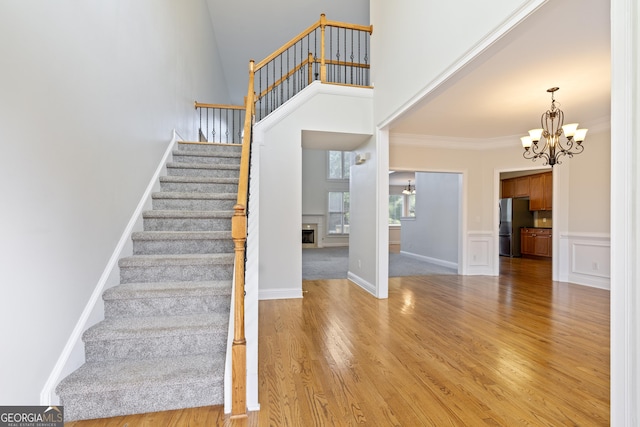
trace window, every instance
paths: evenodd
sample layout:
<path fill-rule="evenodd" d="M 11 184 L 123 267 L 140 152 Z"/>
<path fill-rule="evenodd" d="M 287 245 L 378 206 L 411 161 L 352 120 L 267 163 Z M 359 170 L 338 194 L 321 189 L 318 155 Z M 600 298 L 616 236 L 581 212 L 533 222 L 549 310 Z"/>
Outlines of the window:
<path fill-rule="evenodd" d="M 400 218 L 404 216 L 404 195 L 400 194 L 390 194 L 389 197 L 389 224 L 400 224 Z"/>
<path fill-rule="evenodd" d="M 349 234 L 349 192 L 341 192 L 328 192 L 328 234 Z"/>
<path fill-rule="evenodd" d="M 415 211 L 416 195 L 413 194 L 405 196 L 407 202 L 406 204 L 407 208 L 405 216 L 410 217 L 415 217 Z"/>
<path fill-rule="evenodd" d="M 415 217 L 415 207 L 416 195 L 414 194 L 409 195 L 399 194 L 389 194 L 389 225 L 399 225 L 401 217 Z"/>
<path fill-rule="evenodd" d="M 348 180 L 350 177 L 350 167 L 353 163 L 353 152 L 337 151 L 328 151 L 328 168 L 327 175 L 328 179 L 341 180 Z"/>

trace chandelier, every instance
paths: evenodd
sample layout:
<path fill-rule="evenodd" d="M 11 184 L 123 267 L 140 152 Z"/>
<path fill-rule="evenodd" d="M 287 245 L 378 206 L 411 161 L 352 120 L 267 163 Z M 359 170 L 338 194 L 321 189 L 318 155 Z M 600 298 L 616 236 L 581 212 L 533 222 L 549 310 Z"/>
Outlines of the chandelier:
<path fill-rule="evenodd" d="M 574 157 L 572 155 L 581 153 L 584 149 L 582 145 L 588 129 L 578 129 L 578 123 L 573 123 L 564 125 L 564 113 L 556 105 L 554 94 L 560 88 L 554 87 L 547 90 L 551 95 L 552 102 L 549 110 L 542 114 L 541 119 L 541 129 L 535 129 L 529 130 L 529 136 L 520 137 L 524 148 L 523 157 L 535 161 L 539 158 L 545 159 L 544 165 L 562 164 L 558 159 L 562 156 Z M 567 141 L 563 143 L 560 137 L 563 133 Z M 545 143 L 538 144 L 543 137 Z"/>
<path fill-rule="evenodd" d="M 402 194 L 409 195 L 414 194 L 416 193 L 415 186 L 412 186 L 411 184 L 411 180 L 408 180 L 408 186 L 403 189 Z"/>

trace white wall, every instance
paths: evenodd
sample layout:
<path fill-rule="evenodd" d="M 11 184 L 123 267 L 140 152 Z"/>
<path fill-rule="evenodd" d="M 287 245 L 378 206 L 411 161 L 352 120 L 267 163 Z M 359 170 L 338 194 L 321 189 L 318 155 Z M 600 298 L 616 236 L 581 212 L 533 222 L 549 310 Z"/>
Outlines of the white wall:
<path fill-rule="evenodd" d="M 156 0 L 95 2 L 59 0 L 48 2 L 0 1 L 0 135 L 5 163 L 0 170 L 0 193 L 4 198 L 0 222 L 0 281 L 3 287 L 0 310 L 3 350 L 0 355 L 0 402 L 5 405 L 37 405 L 42 388 L 89 297 L 176 128 L 185 139 L 195 135 L 193 100 L 227 102 L 228 97 L 205 0 L 180 1 Z"/>
<path fill-rule="evenodd" d="M 380 171 L 379 156 L 376 138 L 372 137 L 369 141 L 358 148 L 355 152 L 369 153 L 369 159 L 359 165 L 351 167 L 350 193 L 350 233 L 348 278 L 375 296 L 386 299 L 388 277 L 381 278 L 379 274 L 379 263 L 381 262 L 376 253 L 381 244 L 378 239 L 381 228 L 388 231 L 388 196 L 382 201 L 377 195 L 378 190 L 381 186 L 388 192 L 388 184 L 377 182 L 376 177 Z M 387 212 L 387 216 L 381 217 L 376 208 L 381 205 Z M 388 234 L 386 234 L 387 239 L 383 239 L 384 252 L 388 254 Z"/>
<path fill-rule="evenodd" d="M 510 19 L 520 19 L 544 1 L 537 0 L 492 0 L 489 7 L 485 2 L 473 0 L 441 1 L 408 0 L 401 2 L 382 0 L 371 0 L 370 5 L 370 15 L 374 30 L 372 44 L 372 82 L 376 89 L 374 115 L 376 124 L 383 123 L 409 103 L 413 102 L 440 82 L 456 62 L 470 60 L 474 48 L 483 44 L 483 39 L 498 37 L 490 33 Z"/>
<path fill-rule="evenodd" d="M 461 175 L 452 173 L 431 173 L 417 172 L 415 176 L 416 200 L 416 218 L 402 219 L 401 242 L 401 252 L 416 256 L 434 263 L 452 268 L 458 268 L 458 260 L 461 206 L 460 207 L 462 189 Z"/>
<path fill-rule="evenodd" d="M 611 307 L 611 425 L 615 427 L 626 427 L 637 426 L 640 421 L 640 407 L 637 402 L 640 395 L 640 329 L 638 319 L 640 315 L 640 276 L 638 258 L 640 251 L 640 177 L 640 151 L 637 146 L 640 135 L 640 33 L 640 6 L 636 0 L 611 0 L 612 32 L 612 83 L 611 164 L 612 188 L 611 201 L 612 270 Z"/>
<path fill-rule="evenodd" d="M 372 134 L 372 94 L 370 89 L 352 88 L 317 83 L 312 84 L 278 110 L 254 126 L 254 144 L 258 145 L 259 167 L 259 178 L 252 182 L 259 187 L 259 211 L 258 226 L 259 230 L 258 267 L 259 298 L 298 298 L 302 296 L 301 253 L 302 195 L 302 130 L 317 130 L 355 134 Z M 358 245 L 358 241 L 352 232 L 349 243 Z M 351 191 L 354 191 L 352 175 Z M 369 230 L 372 235 L 376 230 Z"/>

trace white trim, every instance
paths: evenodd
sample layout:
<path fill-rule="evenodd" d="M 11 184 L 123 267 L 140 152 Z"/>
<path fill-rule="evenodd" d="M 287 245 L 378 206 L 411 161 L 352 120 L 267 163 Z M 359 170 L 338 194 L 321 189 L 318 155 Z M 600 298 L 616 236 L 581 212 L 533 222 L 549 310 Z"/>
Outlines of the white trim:
<path fill-rule="evenodd" d="M 402 146 L 445 149 L 460 150 L 482 151 L 490 149 L 521 148 L 521 143 L 520 138 L 523 134 L 502 136 L 490 138 L 470 138 L 419 134 L 397 133 L 390 134 L 390 144 L 396 146 Z M 591 134 L 602 132 L 610 130 L 610 116 L 606 116 L 595 121 L 589 125 L 589 130 Z"/>
<path fill-rule="evenodd" d="M 494 249 L 494 243 L 495 233 L 491 231 L 468 231 L 465 240 L 469 252 L 466 257 L 466 275 L 485 275 L 496 276 L 500 273 L 497 268 L 497 261 L 495 262 L 496 269 L 492 260 L 497 260 L 497 253 Z"/>
<path fill-rule="evenodd" d="M 638 305 L 640 296 L 637 285 L 638 277 L 637 246 L 639 219 L 636 208 L 639 200 L 637 152 L 634 148 L 635 142 L 640 135 L 640 130 L 637 121 L 640 107 L 638 74 L 640 70 L 638 51 L 640 44 L 637 26 L 640 19 L 640 9 L 636 0 L 611 0 L 611 213 L 611 366 L 610 377 L 611 399 L 610 410 L 612 427 L 637 426 L 640 421 L 640 408 L 637 401 L 640 395 L 639 351 L 640 327 L 637 322 Z"/>
<path fill-rule="evenodd" d="M 375 283 L 372 285 L 374 290 L 373 295 L 378 298 L 383 299 L 388 298 L 389 278 L 389 219 L 388 215 L 389 195 L 389 134 L 388 129 L 376 129 L 376 136 L 376 191 L 375 195 L 377 208 L 375 214 L 376 228 Z M 366 290 L 367 282 L 360 279 L 360 282 L 356 282 Z M 357 276 L 353 275 L 355 280 Z"/>
<path fill-rule="evenodd" d="M 386 118 L 377 125 L 381 128 L 386 128 L 403 114 L 412 108 L 445 83 L 478 56 L 508 33 L 513 28 L 549 0 L 529 0 L 502 23 L 497 29 L 486 36 L 479 42 L 465 53 L 455 62 L 434 79 L 426 86 L 403 104 Z"/>
<path fill-rule="evenodd" d="M 439 148 L 461 150 L 475 150 L 480 151 L 490 149 L 521 147 L 520 135 L 509 136 L 493 138 L 468 138 L 445 136 L 395 133 L 391 135 L 391 145 L 398 146 L 417 146 L 431 148 Z"/>
<path fill-rule="evenodd" d="M 152 193 L 157 190 L 159 183 L 159 176 L 166 170 L 165 166 L 172 153 L 176 141 L 181 139 L 174 129 L 172 138 L 149 183 L 121 236 L 86 305 L 63 349 L 40 394 L 40 405 L 54 405 L 58 403 L 58 398 L 55 392 L 55 388 L 64 375 L 77 367 L 78 361 L 70 360 L 72 353 L 76 353 L 79 348 L 83 348 L 82 337 L 83 332 L 91 325 L 90 320 L 98 303 L 104 291 L 108 288 L 109 278 L 119 272 L 118 261 L 122 255 L 126 254 L 132 232 L 137 228 L 141 229 L 141 216 L 143 211 L 150 206 Z M 71 369 L 67 366 L 68 362 L 75 366 Z M 81 356 L 84 357 L 84 351 Z M 83 359 L 80 364 L 84 363 Z"/>
<path fill-rule="evenodd" d="M 353 97 L 373 98 L 373 90 L 369 88 L 345 86 L 332 84 L 324 84 L 320 81 L 316 80 L 265 117 L 254 125 L 254 138 L 257 133 L 263 135 L 272 127 L 294 112 L 304 104 L 314 97 L 319 94 L 337 95 Z M 261 142 L 264 139 L 260 138 Z"/>
<path fill-rule="evenodd" d="M 303 297 L 301 288 L 291 288 L 287 289 L 263 290 L 259 290 L 258 295 L 259 300 L 265 300 L 288 299 L 295 299 Z"/>
<path fill-rule="evenodd" d="M 348 281 L 349 280 L 369 293 L 375 297 L 380 298 L 376 293 L 376 288 L 374 284 L 372 284 L 359 276 L 349 271 L 347 274 Z"/>
<path fill-rule="evenodd" d="M 454 269 L 458 270 L 458 263 L 453 262 L 439 259 L 426 256 L 409 252 L 404 251 L 400 251 L 401 254 L 405 255 L 418 260 L 445 267 Z"/>
<path fill-rule="evenodd" d="M 610 277 L 610 240 L 608 234 L 602 233 L 561 233 L 559 237 L 559 248 L 558 261 L 561 266 L 559 274 L 559 281 L 567 282 L 609 290 L 611 282 Z"/>

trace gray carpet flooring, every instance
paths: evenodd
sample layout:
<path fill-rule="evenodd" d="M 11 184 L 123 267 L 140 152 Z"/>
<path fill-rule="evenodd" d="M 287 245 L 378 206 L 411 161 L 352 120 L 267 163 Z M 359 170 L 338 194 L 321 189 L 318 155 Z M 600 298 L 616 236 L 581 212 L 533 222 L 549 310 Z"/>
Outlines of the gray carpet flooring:
<path fill-rule="evenodd" d="M 327 248 L 311 248 L 303 249 L 302 254 L 302 280 L 334 279 L 347 278 L 348 266 L 348 247 L 331 247 Z M 389 253 L 389 277 L 413 276 L 426 275 L 458 274 L 456 270 L 419 260 L 403 254 L 397 253 Z"/>

